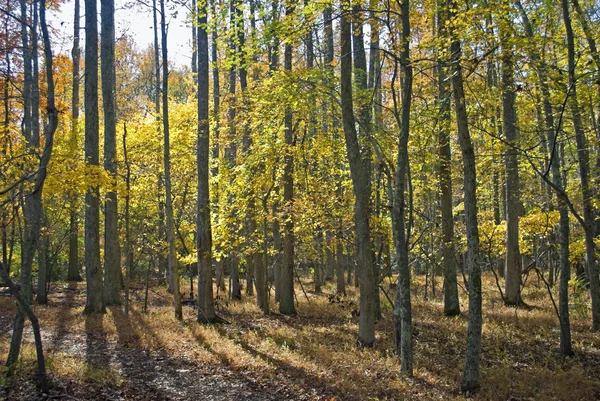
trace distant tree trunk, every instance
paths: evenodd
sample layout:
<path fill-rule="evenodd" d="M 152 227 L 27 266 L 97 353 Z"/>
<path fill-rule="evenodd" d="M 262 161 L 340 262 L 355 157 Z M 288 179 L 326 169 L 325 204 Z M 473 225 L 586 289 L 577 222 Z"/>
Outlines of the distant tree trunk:
<path fill-rule="evenodd" d="M 371 190 L 370 171 L 370 152 L 361 151 L 355 124 L 353 105 L 352 74 L 352 36 L 350 23 L 351 15 L 348 9 L 344 9 L 340 24 L 341 36 L 341 99 L 343 127 L 355 198 L 354 216 L 355 218 L 357 245 L 357 274 L 360 274 L 360 313 L 358 342 L 365 346 L 369 347 L 373 345 L 375 338 L 375 299 L 374 295 L 375 279 L 372 256 L 372 245 L 369 224 L 370 216 L 369 203 Z"/>
<path fill-rule="evenodd" d="M 286 105 L 285 110 L 284 122 L 285 128 L 285 142 L 286 146 L 284 158 L 284 170 L 282 179 L 283 183 L 284 195 L 283 199 L 285 211 L 284 214 L 284 259 L 281 268 L 280 279 L 279 312 L 286 315 L 292 315 L 296 313 L 294 302 L 294 244 L 295 240 L 294 235 L 293 207 L 294 197 L 294 183 L 293 179 L 294 167 L 294 158 L 293 149 L 295 141 L 292 123 L 292 110 L 291 105 Z M 292 47 L 290 43 L 286 41 L 284 51 L 284 68 L 287 72 L 292 70 Z M 286 18 L 294 13 L 294 4 L 286 6 Z"/>
<path fill-rule="evenodd" d="M 482 323 L 481 294 L 481 275 L 479 255 L 480 250 L 477 217 L 476 178 L 475 155 L 469 131 L 461 64 L 462 51 L 460 41 L 452 24 L 456 18 L 456 5 L 453 0 L 448 0 L 447 4 L 450 15 L 450 32 L 451 41 L 450 46 L 452 69 L 452 82 L 459 141 L 463 160 L 465 220 L 467 239 L 467 252 L 466 265 L 469 276 L 469 314 L 465 363 L 461 387 L 462 392 L 475 392 L 480 386 L 480 362 Z"/>
<path fill-rule="evenodd" d="M 116 150 L 116 101 L 115 42 L 114 0 L 101 0 L 101 44 L 100 55 L 101 59 L 102 93 L 104 116 L 104 168 L 108 173 L 111 181 L 110 186 L 107 190 L 104 208 L 105 219 L 104 240 L 104 289 L 105 305 L 117 305 L 121 303 L 119 292 L 121 284 L 121 258 L 119 245 L 118 224 L 118 213 L 117 196 L 115 188 L 117 175 Z"/>
<path fill-rule="evenodd" d="M 236 67 L 233 62 L 230 67 L 229 74 L 228 124 L 229 126 L 229 142 L 225 150 L 225 156 L 230 182 L 233 182 L 233 170 L 236 164 L 237 151 L 236 134 L 236 106 L 235 102 L 236 86 Z M 238 253 L 237 246 L 232 245 L 233 249 L 229 257 L 231 265 L 231 285 L 232 299 L 241 300 L 241 292 Z M 230 30 L 234 31 L 237 29 L 236 18 L 237 0 L 231 0 L 229 9 L 230 17 Z M 235 38 L 234 33 L 230 33 L 228 48 L 228 54 L 233 57 L 236 52 Z M 232 195 L 228 195 L 229 199 L 227 201 L 229 209 L 233 208 L 233 202 Z M 233 218 L 236 213 L 230 210 Z"/>
<path fill-rule="evenodd" d="M 129 290 L 131 271 L 133 260 L 133 252 L 131 248 L 130 231 L 130 203 L 131 181 L 131 166 L 128 158 L 127 139 L 127 126 L 125 122 L 123 124 L 123 154 L 126 171 L 125 178 L 126 189 L 125 200 L 125 245 L 124 243 L 125 251 L 125 287 L 124 312 L 127 317 L 129 314 Z"/>
<path fill-rule="evenodd" d="M 164 149 L 164 168 L 165 188 L 166 224 L 167 240 L 169 249 L 168 256 L 168 265 L 173 292 L 175 317 L 179 320 L 183 319 L 182 311 L 181 296 L 179 290 L 179 275 L 177 266 L 178 264 L 176 254 L 174 229 L 174 225 L 170 163 L 170 137 L 169 126 L 168 103 L 168 61 L 167 36 L 165 6 L 165 0 L 160 0 L 161 14 L 161 33 L 162 39 L 161 43 L 162 57 L 162 97 Z"/>
<path fill-rule="evenodd" d="M 393 313 L 394 317 L 396 336 L 396 348 L 400 352 L 401 372 L 412 377 L 413 371 L 412 344 L 412 314 L 410 284 L 411 284 L 407 237 L 405 225 L 405 195 L 406 177 L 409 165 L 408 154 L 408 141 L 410 130 L 410 109 L 411 105 L 413 76 L 409 45 L 410 37 L 409 0 L 401 0 L 401 15 L 402 29 L 401 33 L 400 64 L 402 75 L 402 99 L 400 125 L 400 134 L 398 146 L 398 154 L 395 181 L 395 189 L 392 212 L 392 225 L 396 255 L 396 260 L 398 271 L 398 285 Z M 392 88 L 395 104 L 396 96 L 394 86 L 397 73 L 397 60 L 396 62 L 392 84 Z"/>
<path fill-rule="evenodd" d="M 98 40 L 97 17 L 97 4 L 95 0 L 85 0 L 85 29 L 86 33 L 85 48 L 84 102 L 85 106 L 85 156 L 86 164 L 99 169 L 98 81 Z M 103 287 L 102 268 L 100 259 L 99 228 L 100 230 L 99 204 L 100 194 L 99 185 L 94 176 L 90 176 L 91 183 L 87 190 L 85 200 L 86 204 L 85 213 L 85 258 L 87 293 L 86 305 L 84 314 L 105 313 L 105 307 L 103 295 Z"/>
<path fill-rule="evenodd" d="M 74 13 L 74 32 L 72 54 L 73 69 L 72 74 L 72 122 L 70 143 L 71 151 L 74 157 L 78 149 L 79 114 L 80 78 L 79 72 L 80 62 L 80 4 L 79 0 L 75 0 Z M 79 271 L 79 249 L 78 241 L 79 235 L 78 212 L 78 192 L 73 189 L 69 196 L 69 218 L 70 222 L 69 241 L 69 260 L 67 276 L 67 281 L 82 281 Z"/>
<path fill-rule="evenodd" d="M 503 124 L 502 131 L 509 146 L 505 152 L 506 186 L 506 247 L 505 270 L 505 304 L 510 305 L 518 305 L 521 301 L 520 293 L 521 281 L 521 258 L 519 246 L 519 221 L 520 209 L 519 180 L 517 146 L 518 136 L 516 122 L 514 68 L 514 47 L 508 42 L 512 39 L 506 36 L 510 28 L 503 26 L 512 22 L 501 18 L 500 25 L 502 48 L 502 79 L 501 84 L 502 88 L 502 118 Z"/>
<path fill-rule="evenodd" d="M 587 269 L 592 307 L 592 330 L 596 331 L 600 330 L 600 285 L 595 260 L 594 225 L 593 193 L 590 183 L 589 151 L 580 113 L 577 94 L 577 89 L 575 73 L 575 47 L 568 0 L 562 0 L 562 8 L 566 31 L 568 56 L 569 82 L 570 98 L 569 104 L 573 118 L 579 166 L 580 183 L 582 195 L 584 226 L 586 249 Z"/>
<path fill-rule="evenodd" d="M 209 121 L 209 68 L 207 24 L 207 13 L 206 2 L 198 11 L 197 45 L 198 61 L 198 123 L 197 156 L 198 181 L 197 186 L 198 195 L 197 200 L 197 212 L 196 229 L 197 235 L 198 301 L 198 311 L 197 318 L 199 322 L 213 323 L 216 319 L 216 315 L 213 294 L 212 263 L 212 240 L 210 214 L 209 179 L 210 172 L 209 167 L 210 134 Z"/>
<path fill-rule="evenodd" d="M 440 197 L 441 209 L 443 244 L 444 288 L 444 315 L 453 316 L 460 314 L 460 306 L 458 292 L 456 262 L 454 239 L 454 229 L 452 195 L 451 162 L 450 130 L 451 94 L 448 89 L 448 82 L 445 68 L 446 62 L 438 56 L 437 73 L 439 104 L 438 134 L 439 160 L 438 170 L 441 192 Z M 437 35 L 442 38 L 447 36 L 446 31 L 447 11 L 443 4 L 438 4 L 437 19 Z"/>
<path fill-rule="evenodd" d="M 154 100 L 157 134 L 161 133 L 160 120 L 160 115 L 161 111 L 160 106 L 161 84 L 160 71 L 160 62 L 157 15 L 158 11 L 157 7 L 156 0 L 153 0 L 153 5 L 154 61 L 154 75 L 155 81 Z M 166 229 L 165 224 L 165 210 L 163 182 L 163 175 L 160 170 L 157 176 L 157 190 L 159 195 L 158 208 L 158 215 L 159 219 L 157 232 L 158 238 L 161 244 L 166 238 L 165 233 Z M 161 246 L 158 256 L 158 268 L 162 278 L 166 272 L 168 279 L 168 291 L 172 292 L 170 273 L 168 269 L 168 260 Z"/>
<path fill-rule="evenodd" d="M 346 294 L 345 287 L 344 268 L 344 264 L 343 245 L 341 239 L 343 234 L 338 233 L 335 240 L 335 245 L 336 253 L 335 258 L 336 280 L 336 293 L 341 294 Z"/>
<path fill-rule="evenodd" d="M 217 24 L 214 24 L 211 34 L 211 44 L 213 91 L 213 117 L 214 121 L 213 130 L 214 141 L 212 145 L 212 157 L 214 166 L 211 170 L 211 175 L 214 179 L 219 173 L 219 158 L 220 154 L 219 141 L 220 117 L 220 83 L 218 62 L 218 29 Z M 222 256 L 216 263 L 217 288 L 225 292 L 225 264 Z M 220 195 L 218 182 L 215 189 L 214 202 L 212 208 L 215 215 L 219 216 L 219 197 Z M 216 0 L 211 0 L 211 12 L 215 19 L 217 18 Z"/>
<path fill-rule="evenodd" d="M 567 205 L 557 193 L 557 201 L 559 213 L 558 237 L 559 247 L 559 269 L 560 273 L 559 286 L 559 309 L 560 331 L 560 345 L 561 353 L 566 356 L 572 354 L 569 311 L 568 306 L 568 283 L 570 279 L 569 240 L 569 213 Z M 542 96 L 543 110 L 546 134 L 549 148 L 549 168 L 552 175 L 552 183 L 561 193 L 566 185 L 560 170 L 560 163 L 558 139 L 558 131 L 555 131 L 555 125 L 552 105 L 550 101 L 550 91 L 547 78 L 546 68 L 539 55 L 535 50 L 530 50 L 530 55 L 538 76 L 538 85 Z M 527 36 L 533 40 L 533 30 L 528 17 L 520 1 L 516 0 L 516 5 L 521 15 Z"/>

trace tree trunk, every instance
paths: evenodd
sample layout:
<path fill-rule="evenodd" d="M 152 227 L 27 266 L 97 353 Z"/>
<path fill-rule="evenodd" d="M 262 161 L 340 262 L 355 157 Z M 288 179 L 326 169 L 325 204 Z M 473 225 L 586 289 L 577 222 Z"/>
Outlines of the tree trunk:
<path fill-rule="evenodd" d="M 520 197 L 517 149 L 518 136 L 516 122 L 514 68 L 514 47 L 508 42 L 512 39 L 507 36 L 507 32 L 511 29 L 507 27 L 511 22 L 501 18 L 500 24 L 502 47 L 502 79 L 501 83 L 502 97 L 502 118 L 503 124 L 502 131 L 508 146 L 505 152 L 506 192 L 506 241 L 505 276 L 505 304 L 510 305 L 518 305 L 521 301 L 520 293 L 521 281 L 521 258 L 519 244 L 519 231 Z"/>
<path fill-rule="evenodd" d="M 85 158 L 87 165 L 95 169 L 99 168 L 98 83 L 98 40 L 97 17 L 97 4 L 95 0 L 85 0 L 85 29 L 86 33 L 85 46 L 84 102 L 85 106 Z M 86 205 L 85 212 L 85 256 L 87 295 L 84 314 L 105 313 L 105 307 L 103 295 L 103 283 L 99 238 L 100 232 L 99 201 L 100 197 L 99 184 L 96 177 L 92 175 L 88 177 L 91 183 L 87 190 L 85 200 Z"/>
<path fill-rule="evenodd" d="M 182 312 L 181 297 L 179 290 L 179 281 L 178 264 L 176 256 L 173 213 L 171 176 L 170 165 L 170 137 L 169 126 L 168 103 L 168 60 L 167 37 L 165 9 L 165 0 L 160 0 L 161 11 L 162 61 L 162 96 L 164 151 L 165 200 L 167 241 L 169 249 L 168 254 L 168 269 L 172 277 L 170 277 L 173 293 L 175 318 L 179 320 L 183 318 Z"/>
<path fill-rule="evenodd" d="M 438 130 L 439 161 L 438 170 L 441 192 L 440 196 L 443 244 L 444 292 L 444 315 L 449 316 L 455 316 L 460 314 L 460 307 L 457 280 L 456 259 L 454 241 L 454 223 L 453 218 L 452 195 L 450 129 L 451 95 L 448 89 L 448 82 L 445 67 L 446 62 L 438 54 L 437 73 L 439 108 Z M 443 5 L 439 4 L 437 14 L 437 33 L 440 38 L 446 38 L 446 30 L 447 12 Z"/>
<path fill-rule="evenodd" d="M 284 235 L 283 241 L 284 253 L 284 257 L 279 278 L 280 282 L 279 309 L 280 313 L 287 315 L 292 315 L 296 313 L 294 302 L 294 244 L 295 240 L 294 235 L 293 207 L 294 197 L 294 182 L 293 178 L 294 170 L 294 159 L 293 148 L 295 144 L 294 134 L 292 124 L 292 112 L 291 105 L 286 105 L 284 118 L 285 132 L 285 142 L 286 146 L 284 158 L 284 170 L 282 179 L 284 192 Z M 284 50 L 284 68 L 287 72 L 292 70 L 292 47 L 290 43 L 286 42 Z M 286 8 L 286 18 L 293 14 L 294 6 L 289 4 Z"/>
<path fill-rule="evenodd" d="M 126 185 L 125 206 L 125 271 L 126 269 L 125 278 L 125 287 L 124 308 L 124 312 L 127 317 L 129 314 L 129 290 L 131 271 L 133 260 L 133 252 L 131 248 L 130 231 L 130 203 L 131 181 L 131 166 L 128 158 L 127 141 L 127 127 L 125 121 L 123 124 L 123 154 L 126 171 L 125 180 Z"/>
<path fill-rule="evenodd" d="M 78 151 L 79 114 L 80 78 L 79 72 L 80 66 L 80 0 L 75 0 L 74 11 L 74 30 L 72 54 L 73 69 L 72 72 L 72 121 L 70 145 L 73 158 Z M 69 241 L 69 260 L 67 276 L 67 281 L 82 281 L 79 271 L 79 248 L 78 241 L 79 235 L 78 212 L 79 203 L 77 191 L 72 189 L 69 200 L 69 218 L 70 222 Z"/>
<path fill-rule="evenodd" d="M 197 45 L 198 61 L 198 123 L 197 156 L 198 181 L 197 186 L 198 195 L 197 202 L 197 218 L 196 222 L 198 271 L 198 313 L 197 318 L 199 322 L 210 323 L 216 321 L 216 315 L 213 294 L 212 263 L 212 241 L 210 213 L 209 178 L 210 174 L 209 165 L 210 135 L 209 120 L 209 59 L 208 55 L 207 14 L 206 3 L 198 11 Z"/>
<path fill-rule="evenodd" d="M 562 0 L 562 8 L 567 37 L 569 80 L 570 99 L 569 104 L 571 110 L 575 132 L 579 168 L 580 184 L 582 196 L 584 225 L 586 250 L 587 268 L 589 283 L 592 308 L 592 330 L 596 331 L 600 330 L 600 285 L 595 260 L 594 225 L 593 194 L 590 182 L 589 151 L 582 122 L 577 95 L 577 89 L 575 73 L 575 51 L 574 36 L 572 28 L 568 0 Z"/>
<path fill-rule="evenodd" d="M 352 36 L 350 23 L 351 13 L 345 8 L 340 23 L 341 36 L 341 74 L 340 78 L 341 92 L 342 119 L 348 159 L 350 164 L 351 176 L 355 198 L 354 219 L 355 217 L 357 248 L 357 272 L 360 276 L 360 314 L 358 340 L 360 344 L 369 347 L 373 345 L 375 338 L 375 279 L 372 256 L 372 248 L 369 224 L 370 216 L 370 210 L 369 203 L 371 190 L 370 171 L 370 151 L 361 151 L 355 124 L 352 82 Z"/>
<path fill-rule="evenodd" d="M 105 305 L 117 305 L 121 303 L 119 292 L 121 285 L 121 258 L 119 245 L 117 196 L 115 188 L 117 175 L 116 150 L 116 101 L 115 42 L 114 0 L 101 0 L 101 44 L 100 55 L 101 59 L 102 91 L 104 118 L 104 168 L 107 172 L 111 181 L 106 193 L 104 212 L 105 216 L 104 243 L 104 297 Z"/>
<path fill-rule="evenodd" d="M 570 279 L 569 240 L 569 212 L 566 204 L 557 192 L 557 201 L 559 213 L 558 237 L 559 247 L 559 269 L 560 273 L 559 284 L 559 309 L 560 331 L 560 345 L 561 353 L 566 356 L 572 354 L 569 311 L 568 306 L 568 283 Z M 555 129 L 552 105 L 550 101 L 550 93 L 545 66 L 537 52 L 531 50 L 530 55 L 538 76 L 538 84 L 542 97 L 546 133 L 549 150 L 549 169 L 552 175 L 552 183 L 561 193 L 564 189 L 566 184 L 561 173 L 558 140 L 558 133 Z M 522 18 L 527 36 L 533 40 L 533 30 L 528 17 L 520 1 L 517 0 L 516 4 Z"/>
<path fill-rule="evenodd" d="M 455 111 L 458 129 L 458 137 L 463 159 L 465 224 L 467 235 L 467 254 L 466 265 L 469 276 L 469 314 L 466 351 L 466 358 L 461 387 L 461 392 L 468 393 L 476 391 L 480 386 L 480 362 L 482 323 L 481 294 L 481 276 L 480 265 L 478 225 L 477 221 L 476 174 L 474 149 L 470 138 L 461 64 L 462 51 L 460 42 L 453 25 L 456 18 L 456 6 L 453 0 L 448 0 L 447 4 L 450 15 L 450 34 L 451 40 L 450 49 L 451 53 L 453 94 L 455 102 Z"/>
<path fill-rule="evenodd" d="M 395 181 L 395 190 L 392 211 L 392 225 L 396 255 L 396 260 L 398 271 L 398 285 L 393 313 L 396 333 L 396 348 L 400 352 L 401 372 L 411 377 L 413 373 L 412 342 L 412 314 L 410 284 L 411 284 L 407 237 L 405 225 L 405 188 L 409 162 L 408 157 L 408 141 L 410 129 L 410 111 L 412 96 L 412 87 L 413 75 L 409 47 L 410 37 L 409 0 L 402 0 L 401 7 L 401 18 L 402 26 L 400 56 L 400 64 L 402 76 L 402 99 L 399 142 Z M 397 61 L 396 61 L 392 83 L 392 88 L 395 104 L 396 96 L 394 86 L 397 73 Z"/>

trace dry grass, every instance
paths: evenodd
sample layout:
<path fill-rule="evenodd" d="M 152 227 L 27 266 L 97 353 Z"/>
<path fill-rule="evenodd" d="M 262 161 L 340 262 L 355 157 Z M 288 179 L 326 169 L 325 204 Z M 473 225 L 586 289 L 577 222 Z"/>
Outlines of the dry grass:
<path fill-rule="evenodd" d="M 85 383 L 102 383 L 118 386 L 123 385 L 122 367 L 126 360 L 117 350 L 135 349 L 192 362 L 202 369 L 221 367 L 274 389 L 282 385 L 296 393 L 309 391 L 341 399 L 374 400 L 401 399 L 461 399 L 458 389 L 463 365 L 467 318 L 466 314 L 453 318 L 444 318 L 441 297 L 423 300 L 422 277 L 415 278 L 413 302 L 415 331 L 415 378 L 400 376 L 398 360 L 392 349 L 393 332 L 388 302 L 382 297 L 384 318 L 377 323 L 376 345 L 372 350 L 356 347 L 357 320 L 348 308 L 338 303 L 329 303 L 326 295 L 334 290 L 329 284 L 324 289 L 324 294 L 308 293 L 310 303 L 299 290 L 298 316 L 287 317 L 275 313 L 264 317 L 251 299 L 219 306 L 220 315 L 231 324 L 205 326 L 195 323 L 195 309 L 184 307 L 184 322 L 174 320 L 167 292 L 157 287 L 151 291 L 150 312 L 141 314 L 142 294 L 134 293 L 132 313 L 128 319 L 118 308 L 110 308 L 106 315 L 92 318 L 82 316 L 83 299 L 81 295 L 59 297 L 52 295 L 48 306 L 36 308 L 42 324 L 50 371 L 55 377 Z M 556 316 L 545 289 L 530 282 L 522 295 L 532 309 L 505 308 L 501 303 L 492 277 L 484 278 L 484 317 L 482 363 L 482 387 L 475 400 L 539 399 L 583 400 L 600 399 L 600 335 L 589 330 L 590 320 L 572 313 L 572 334 L 575 356 L 565 359 L 558 354 L 558 328 Z M 13 301 L 3 296 L 0 300 L 0 358 L 6 358 L 10 322 L 15 310 Z M 23 351 L 20 374 L 25 375 L 34 370 L 34 348 L 27 342 Z M 347 299 L 356 301 L 358 291 L 350 287 Z M 462 307 L 466 310 L 467 298 L 461 293 Z M 27 331 L 26 337 L 29 342 L 32 336 Z"/>

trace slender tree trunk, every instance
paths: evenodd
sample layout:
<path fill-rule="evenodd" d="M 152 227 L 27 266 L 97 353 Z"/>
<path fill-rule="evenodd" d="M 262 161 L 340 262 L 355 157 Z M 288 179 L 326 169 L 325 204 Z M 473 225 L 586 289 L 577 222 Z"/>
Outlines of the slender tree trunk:
<path fill-rule="evenodd" d="M 104 168 L 108 173 L 111 181 L 110 186 L 107 190 L 104 208 L 105 219 L 104 240 L 104 296 L 106 305 L 117 305 L 121 303 L 119 292 L 121 285 L 121 258 L 119 244 L 117 195 L 115 190 L 117 174 L 116 151 L 116 101 L 115 42 L 114 0 L 101 0 L 101 44 L 100 55 L 102 62 L 101 68 L 102 82 L 102 93 L 104 117 Z"/>
<path fill-rule="evenodd" d="M 127 317 L 129 314 L 129 290 L 132 264 L 133 262 L 133 252 L 131 248 L 130 229 L 130 203 L 131 181 L 131 166 L 128 158 L 127 139 L 127 126 L 125 122 L 123 124 L 123 154 L 126 171 L 125 180 L 126 185 L 125 204 L 125 267 L 126 271 L 125 276 L 125 287 L 124 308 L 124 312 Z"/>
<path fill-rule="evenodd" d="M 157 14 L 158 12 L 156 0 L 153 0 L 153 6 L 154 60 L 154 76 L 155 80 L 154 101 L 157 133 L 159 136 L 161 132 L 160 115 L 161 111 L 160 106 L 161 84 L 160 71 L 160 55 L 159 51 L 158 26 Z M 157 190 L 159 198 L 158 205 L 158 214 L 159 219 L 157 232 L 159 241 L 162 244 L 166 237 L 165 216 L 164 190 L 163 188 L 164 180 L 162 172 L 160 170 L 157 176 Z M 158 257 L 158 268 L 162 278 L 166 272 L 168 279 L 168 292 L 172 292 L 170 273 L 168 266 L 168 258 L 161 245 Z"/>
<path fill-rule="evenodd" d="M 178 264 L 176 256 L 174 228 L 174 219 L 172 199 L 172 190 L 170 164 L 170 139 L 168 107 L 168 64 L 167 33 L 165 9 L 165 0 L 160 0 L 161 14 L 161 32 L 162 40 L 161 44 L 162 56 L 162 96 L 164 151 L 165 204 L 166 214 L 166 223 L 167 241 L 169 249 L 168 254 L 168 268 L 171 273 L 171 285 L 173 290 L 174 308 L 175 317 L 179 320 L 183 319 L 182 311 L 181 296 L 179 290 L 179 281 Z"/>
<path fill-rule="evenodd" d="M 85 116 L 85 157 L 87 166 L 99 169 L 98 80 L 98 40 L 97 17 L 97 4 L 95 0 L 85 0 L 85 28 L 86 32 L 85 47 L 85 69 L 84 92 Z M 85 200 L 86 205 L 85 212 L 85 258 L 87 293 L 86 305 L 84 314 L 105 313 L 105 307 L 103 293 L 102 268 L 100 258 L 100 246 L 99 242 L 100 230 L 99 201 L 100 197 L 99 182 L 95 176 L 88 176 L 90 184 L 87 190 Z"/>
<path fill-rule="evenodd" d="M 343 13 L 340 23 L 341 38 L 341 99 L 343 127 L 355 198 L 354 214 L 356 229 L 357 253 L 357 272 L 360 276 L 360 314 L 358 340 L 360 344 L 369 347 L 373 345 L 375 338 L 375 299 L 374 295 L 375 279 L 372 256 L 372 245 L 369 225 L 370 213 L 369 203 L 371 190 L 370 173 L 370 152 L 361 151 L 355 124 L 352 83 L 352 36 L 350 22 L 351 14 L 344 2 Z"/>
<path fill-rule="evenodd" d="M 448 82 L 445 67 L 446 61 L 438 56 L 437 73 L 439 108 L 438 130 L 439 163 L 438 170 L 441 192 L 440 196 L 443 244 L 444 292 L 444 314 L 448 316 L 460 315 L 460 306 L 458 293 L 456 259 L 454 241 L 454 229 L 452 195 L 451 162 L 450 130 L 451 112 L 451 94 L 448 89 Z M 440 38 L 447 37 L 446 29 L 447 11 L 444 4 L 438 4 L 437 19 L 437 33 Z"/>
<path fill-rule="evenodd" d="M 45 230 L 47 230 L 47 220 L 44 212 L 42 209 L 41 226 L 41 231 L 39 237 L 37 253 L 38 251 L 38 276 L 36 300 L 37 304 L 48 304 L 47 291 L 47 286 L 49 270 L 49 238 Z"/>
<path fill-rule="evenodd" d="M 563 355 L 567 356 L 573 354 L 571 343 L 568 291 L 570 276 L 569 243 L 569 212 L 566 204 L 557 192 L 557 201 L 559 213 L 558 237 L 559 247 L 559 269 L 560 273 L 559 284 L 559 309 L 560 331 L 560 348 Z M 552 175 L 552 183 L 561 193 L 566 185 L 560 170 L 560 151 L 558 143 L 558 132 L 555 128 L 552 105 L 550 101 L 550 93 L 545 66 L 538 53 L 533 50 L 530 55 L 538 76 L 538 85 L 542 94 L 543 109 L 546 133 L 549 150 L 549 169 Z M 516 4 L 522 18 L 527 36 L 533 40 L 533 30 L 528 17 L 520 1 L 516 0 Z"/>
<path fill-rule="evenodd" d="M 452 67 L 452 82 L 459 142 L 463 159 L 465 222 L 467 237 L 467 256 L 466 265 L 469 276 L 469 314 L 466 349 L 466 358 L 461 387 L 462 392 L 469 393 L 476 391 L 480 386 L 480 362 L 482 326 L 481 291 L 480 250 L 477 218 L 476 177 L 475 158 L 474 149 L 470 138 L 461 64 L 462 51 L 460 42 L 453 26 L 456 18 L 456 6 L 453 0 L 448 0 L 447 4 L 450 14 L 451 59 Z"/>
<path fill-rule="evenodd" d="M 198 313 L 197 318 L 199 322 L 213 323 L 216 319 L 213 294 L 212 263 L 212 242 L 210 212 L 209 181 L 210 172 L 209 167 L 210 136 L 209 121 L 209 68 L 207 24 L 207 14 L 206 3 L 198 11 L 197 45 L 198 59 L 198 124 L 197 157 L 198 180 L 197 187 L 198 194 L 196 230 L 197 234 L 198 284 Z"/>
<path fill-rule="evenodd" d="M 80 67 L 80 0 L 75 0 L 74 13 L 74 32 L 72 54 L 73 67 L 72 76 L 72 121 L 70 145 L 73 158 L 78 152 L 79 111 L 80 81 L 79 69 Z M 78 211 L 79 205 L 77 192 L 73 189 L 69 196 L 69 218 L 70 222 L 69 241 L 69 260 L 67 276 L 67 281 L 82 281 L 79 271 L 79 246 L 78 242 L 79 234 Z"/>
<path fill-rule="evenodd" d="M 517 146 L 518 136 L 516 122 L 514 68 L 514 47 L 508 42 L 512 39 L 507 36 L 507 32 L 511 29 L 507 26 L 512 22 L 501 18 L 500 24 L 502 47 L 502 79 L 501 84 L 502 88 L 502 118 L 503 124 L 502 131 L 509 146 L 505 152 L 506 192 L 506 241 L 505 276 L 505 304 L 510 305 L 518 305 L 521 301 L 520 293 L 521 281 L 521 257 L 519 245 L 519 231 L 520 197 L 518 162 L 517 149 L 513 146 Z"/>
<path fill-rule="evenodd" d="M 295 240 L 294 235 L 293 205 L 294 199 L 294 182 L 293 178 L 294 170 L 294 149 L 295 141 L 292 123 L 292 110 L 291 105 L 286 105 L 285 110 L 284 122 L 285 128 L 285 141 L 286 147 L 284 157 L 284 170 L 282 179 L 284 192 L 284 237 L 283 241 L 284 251 L 284 257 L 279 279 L 280 283 L 279 308 L 280 313 L 288 315 L 292 315 L 296 313 L 294 302 L 294 244 Z M 290 43 L 286 42 L 284 50 L 284 68 L 287 72 L 292 70 L 292 47 Z M 288 5 L 286 8 L 286 18 L 294 13 L 294 5 Z"/>
<path fill-rule="evenodd" d="M 396 340 L 396 347 L 400 352 L 401 372 L 411 377 L 413 373 L 412 342 L 412 313 L 410 287 L 411 282 L 407 238 L 405 223 L 405 194 L 406 177 L 408 170 L 408 141 L 410 129 L 410 112 L 412 93 L 412 85 L 413 77 L 409 46 L 410 38 L 409 0 L 402 0 L 401 7 L 401 17 L 402 27 L 400 57 L 400 64 L 402 76 L 402 100 L 400 124 L 400 135 L 398 147 L 398 153 L 395 182 L 395 189 L 392 213 L 392 225 L 396 254 L 398 273 L 398 285 L 393 313 L 395 322 Z M 393 89 L 397 72 L 397 63 L 392 81 Z M 396 97 L 394 88 L 394 101 Z"/>
<path fill-rule="evenodd" d="M 577 83 L 575 75 L 575 51 L 574 36 L 571 24 L 571 19 L 568 0 L 562 0 L 562 8 L 567 37 L 568 62 L 570 95 L 569 104 L 573 118 L 579 166 L 580 185 L 582 194 L 583 211 L 586 249 L 587 271 L 590 287 L 590 291 L 592 307 L 592 330 L 596 331 L 600 330 L 600 284 L 595 259 L 594 226 L 593 194 L 590 182 L 589 151 L 582 122 L 578 101 L 577 92 Z"/>

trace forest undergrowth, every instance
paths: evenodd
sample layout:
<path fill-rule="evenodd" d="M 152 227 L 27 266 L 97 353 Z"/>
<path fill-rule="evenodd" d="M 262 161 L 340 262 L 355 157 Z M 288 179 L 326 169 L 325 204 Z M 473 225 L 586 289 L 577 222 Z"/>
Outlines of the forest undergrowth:
<path fill-rule="evenodd" d="M 274 313 L 265 317 L 255 304 L 252 296 L 238 302 L 227 302 L 222 291 L 217 299 L 218 315 L 228 323 L 210 326 L 196 324 L 196 311 L 191 303 L 184 307 L 184 320 L 179 322 L 173 318 L 170 296 L 163 286 L 150 286 L 148 311 L 144 313 L 144 289 L 142 283 L 133 283 L 131 312 L 128 318 L 119 307 L 110 307 L 103 316 L 83 316 L 85 283 L 53 283 L 48 305 L 34 307 L 41 323 L 51 382 L 45 393 L 34 387 L 35 353 L 30 327 L 26 330 L 24 347 L 15 378 L 8 382 L 2 374 L 0 399 L 85 399 L 164 400 L 170 399 L 261 400 L 295 399 L 304 400 L 333 400 L 463 399 L 458 391 L 464 359 L 467 318 L 467 298 L 464 288 L 460 290 L 462 315 L 450 318 L 444 317 L 441 289 L 425 298 L 424 277 L 417 277 L 413 285 L 413 299 L 415 374 L 413 378 L 402 377 L 393 347 L 393 327 L 389 300 L 381 292 L 382 318 L 377 324 L 374 349 L 362 349 L 356 346 L 358 289 L 349 286 L 347 296 L 334 298 L 334 287 L 328 283 L 320 294 L 312 293 L 309 278 L 303 279 L 304 292 L 296 288 L 298 315 L 290 317 Z M 536 399 L 585 400 L 600 399 L 600 334 L 590 332 L 586 295 L 572 298 L 578 300 L 571 305 L 571 325 L 575 355 L 564 359 L 558 351 L 558 320 L 543 284 L 529 281 L 522 294 L 528 308 L 504 307 L 492 276 L 484 275 L 484 319 L 482 349 L 482 387 L 473 400 L 513 400 Z M 0 297 L 0 359 L 6 360 L 13 318 L 17 307 L 11 297 Z"/>

